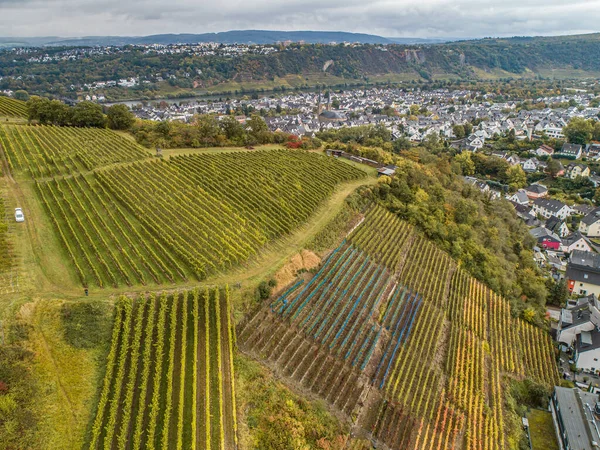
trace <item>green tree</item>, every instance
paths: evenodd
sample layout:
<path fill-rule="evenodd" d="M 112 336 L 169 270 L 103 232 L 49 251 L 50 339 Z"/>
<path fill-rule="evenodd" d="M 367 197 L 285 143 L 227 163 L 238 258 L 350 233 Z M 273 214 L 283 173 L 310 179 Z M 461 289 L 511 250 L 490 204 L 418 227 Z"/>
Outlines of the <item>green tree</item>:
<path fill-rule="evenodd" d="M 509 167 L 506 174 L 507 180 L 511 190 L 515 191 L 526 186 L 527 184 L 527 177 L 525 173 L 520 165 L 514 165 Z"/>
<path fill-rule="evenodd" d="M 600 141 L 600 122 L 596 122 L 594 126 L 593 133 L 593 140 L 598 141 Z"/>
<path fill-rule="evenodd" d="M 552 178 L 556 178 L 558 174 L 562 169 L 562 167 L 561 163 L 557 160 L 551 158 L 548 162 L 546 170 L 548 173 Z"/>
<path fill-rule="evenodd" d="M 108 108 L 107 113 L 108 126 L 112 129 L 119 130 L 126 130 L 130 128 L 135 121 L 135 117 L 126 105 L 120 104 L 116 104 Z"/>
<path fill-rule="evenodd" d="M 394 153 L 399 153 L 404 150 L 409 150 L 412 146 L 412 145 L 409 139 L 404 136 L 402 136 L 392 142 L 392 148 Z"/>
<path fill-rule="evenodd" d="M 563 128 L 563 133 L 570 143 L 575 144 L 585 145 L 592 139 L 594 128 L 591 122 L 582 118 L 576 117 L 570 120 L 568 125 Z"/>
<path fill-rule="evenodd" d="M 569 293 L 567 285 L 564 279 L 563 279 L 558 282 L 554 282 L 553 280 L 549 279 L 548 283 L 548 290 L 549 294 L 547 303 L 557 306 L 563 306 L 569 297 Z"/>
<path fill-rule="evenodd" d="M 251 138 L 253 142 L 260 144 L 267 144 L 273 141 L 273 137 L 269 130 L 267 125 L 263 118 L 258 115 L 252 115 L 250 119 L 247 121 L 248 133 Z"/>
<path fill-rule="evenodd" d="M 465 128 L 463 125 L 457 124 L 452 126 L 455 137 L 458 139 L 462 139 L 465 138 Z"/>
<path fill-rule="evenodd" d="M 236 144 L 241 145 L 244 143 L 245 131 L 242 125 L 233 117 L 228 116 L 220 121 L 220 126 L 227 139 Z"/>
<path fill-rule="evenodd" d="M 102 128 L 106 126 L 106 117 L 103 113 L 101 105 L 91 102 L 85 101 L 79 103 L 72 108 L 72 125 L 80 127 L 89 127 Z"/>
<path fill-rule="evenodd" d="M 536 314 L 534 309 L 532 308 L 526 308 L 523 312 L 523 319 L 528 322 L 530 323 L 534 323 L 535 321 L 535 316 Z"/>
<path fill-rule="evenodd" d="M 197 128 L 199 132 L 199 136 L 200 140 L 203 145 L 212 146 L 218 144 L 221 139 L 219 137 L 221 134 L 221 129 L 218 122 L 217 118 L 213 115 L 203 115 L 198 118 L 197 123 Z"/>
<path fill-rule="evenodd" d="M 471 152 L 464 151 L 454 157 L 455 161 L 459 163 L 463 176 L 469 176 L 475 174 L 475 164 L 471 157 Z"/>
<path fill-rule="evenodd" d="M 14 94 L 14 98 L 18 100 L 24 101 L 28 101 L 30 97 L 27 91 L 23 90 L 17 90 Z"/>
<path fill-rule="evenodd" d="M 471 134 L 473 130 L 473 126 L 472 124 L 467 122 L 463 125 L 465 130 L 465 135 L 467 136 L 471 135 Z"/>

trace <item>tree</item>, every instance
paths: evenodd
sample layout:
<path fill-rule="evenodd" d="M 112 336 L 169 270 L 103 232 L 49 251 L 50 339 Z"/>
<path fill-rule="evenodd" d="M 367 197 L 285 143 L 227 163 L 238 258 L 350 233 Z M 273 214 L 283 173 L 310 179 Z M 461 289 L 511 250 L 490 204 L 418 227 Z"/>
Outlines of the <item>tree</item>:
<path fill-rule="evenodd" d="M 596 122 L 598 123 L 595 123 L 593 131 L 593 140 L 598 141 L 600 141 L 600 122 Z"/>
<path fill-rule="evenodd" d="M 506 174 L 508 183 L 511 189 L 511 190 L 515 191 L 527 185 L 527 177 L 525 173 L 520 165 L 513 165 L 508 169 Z"/>
<path fill-rule="evenodd" d="M 135 121 L 135 117 L 126 105 L 120 104 L 110 106 L 112 107 L 108 107 L 107 114 L 108 125 L 111 129 L 120 130 L 126 130 L 130 128 Z"/>
<path fill-rule="evenodd" d="M 533 323 L 535 322 L 535 310 L 532 308 L 526 308 L 523 312 L 523 318 L 526 322 Z"/>
<path fill-rule="evenodd" d="M 552 178 L 556 178 L 558 174 L 562 169 L 562 165 L 559 161 L 554 159 L 550 159 L 547 164 L 547 168 L 546 169 L 548 173 Z"/>
<path fill-rule="evenodd" d="M 50 100 L 46 98 L 41 98 L 33 95 L 27 102 L 28 118 L 29 121 L 36 121 L 42 124 L 66 125 L 70 125 L 72 121 L 72 108 L 57 100 Z"/>
<path fill-rule="evenodd" d="M 261 144 L 266 144 L 272 141 L 273 137 L 269 130 L 267 125 L 263 118 L 258 115 L 252 115 L 250 119 L 246 122 L 249 129 L 249 135 L 252 139 L 252 141 Z"/>
<path fill-rule="evenodd" d="M 79 103 L 72 108 L 72 122 L 74 126 L 103 128 L 106 124 L 106 118 L 100 105 L 92 102 L 85 101 Z"/>
<path fill-rule="evenodd" d="M 465 135 L 468 136 L 472 133 L 473 129 L 473 125 L 470 123 L 468 122 L 463 125 L 465 130 Z"/>
<path fill-rule="evenodd" d="M 27 101 L 28 101 L 30 97 L 27 91 L 23 90 L 18 90 L 14 93 L 14 97 L 16 100 Z"/>
<path fill-rule="evenodd" d="M 438 132 L 428 133 L 423 142 L 423 146 L 429 151 L 434 154 L 439 153 L 443 148 L 443 143 L 440 138 Z"/>
<path fill-rule="evenodd" d="M 453 125 L 453 132 L 455 136 L 457 139 L 461 139 L 465 138 L 466 135 L 464 126 L 459 124 L 455 124 L 457 125 Z"/>
<path fill-rule="evenodd" d="M 575 144 L 585 145 L 592 139 L 594 128 L 591 122 L 582 118 L 576 117 L 570 120 L 568 125 L 563 128 L 563 133 L 570 143 Z"/>
<path fill-rule="evenodd" d="M 394 153 L 399 153 L 404 150 L 409 150 L 412 146 L 412 145 L 409 139 L 404 136 L 402 136 L 392 142 L 392 148 Z"/>
<path fill-rule="evenodd" d="M 243 127 L 234 117 L 228 116 L 220 121 L 220 126 L 227 139 L 241 146 L 244 143 L 245 131 Z"/>
<path fill-rule="evenodd" d="M 214 115 L 203 115 L 198 118 L 197 122 L 197 126 L 199 133 L 200 141 L 205 145 L 213 146 L 218 143 L 221 139 L 219 137 L 221 134 L 221 129 L 219 125 L 218 121 Z"/>
<path fill-rule="evenodd" d="M 475 164 L 471 158 L 471 152 L 463 151 L 463 152 L 455 156 L 455 161 L 459 163 L 463 176 L 469 176 L 475 174 Z"/>
<path fill-rule="evenodd" d="M 547 303 L 557 306 L 563 306 L 569 297 L 569 293 L 567 285 L 564 279 L 563 279 L 558 282 L 554 282 L 550 279 L 548 282 L 548 288 L 549 294 Z"/>

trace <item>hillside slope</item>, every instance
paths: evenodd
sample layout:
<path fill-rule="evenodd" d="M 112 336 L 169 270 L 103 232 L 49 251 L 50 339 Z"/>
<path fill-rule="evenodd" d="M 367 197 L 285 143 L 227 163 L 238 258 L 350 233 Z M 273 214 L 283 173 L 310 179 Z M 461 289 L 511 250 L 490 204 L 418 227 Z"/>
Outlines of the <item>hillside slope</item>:
<path fill-rule="evenodd" d="M 297 388 L 306 390 L 328 402 L 330 408 L 353 423 L 355 434 L 375 439 L 393 449 L 454 448 L 506 448 L 515 433 L 512 414 L 502 406 L 510 385 L 504 377 L 532 380 L 547 390 L 559 381 L 550 338 L 540 329 L 512 317 L 509 303 L 466 273 L 450 258 L 408 224 L 381 208 L 375 207 L 367 213 L 363 222 L 329 256 L 314 277 L 300 277 L 278 298 L 238 326 L 238 341 L 241 349 L 266 363 Z"/>
<path fill-rule="evenodd" d="M 377 76 L 387 75 L 393 79 L 412 79 L 459 78 L 466 79 L 532 76 L 537 75 L 563 77 L 597 76 L 600 72 L 600 33 L 576 36 L 493 39 L 436 44 L 406 45 L 349 45 L 295 44 L 267 55 L 247 54 L 235 57 L 214 55 L 194 56 L 188 53 L 170 54 L 146 53 L 144 48 L 130 48 L 125 52 L 72 60 L 58 60 L 52 64 L 26 61 L 31 57 L 46 55 L 50 56 L 66 51 L 67 47 L 45 48 L 21 55 L 9 52 L 0 53 L 0 89 L 26 89 L 32 92 L 69 92 L 72 85 L 135 77 L 154 82 L 157 70 L 170 75 L 169 89 L 204 89 L 222 85 L 225 90 L 229 83 L 235 83 L 236 88 L 267 86 L 272 88 L 285 84 L 282 79 L 286 77 L 300 77 L 293 86 L 309 85 L 317 83 L 336 84 L 363 82 L 367 79 L 378 80 Z M 168 89 L 158 82 L 150 87 L 133 89 L 137 96 L 150 94 L 144 90 Z M 333 61 L 325 75 L 322 70 L 327 61 Z"/>

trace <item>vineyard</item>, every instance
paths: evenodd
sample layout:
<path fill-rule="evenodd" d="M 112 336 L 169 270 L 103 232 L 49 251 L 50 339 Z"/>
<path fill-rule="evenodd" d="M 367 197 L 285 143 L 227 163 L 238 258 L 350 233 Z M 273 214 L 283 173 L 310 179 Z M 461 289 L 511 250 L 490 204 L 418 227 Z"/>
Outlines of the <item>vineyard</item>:
<path fill-rule="evenodd" d="M 110 350 L 107 357 L 105 374 L 89 439 L 89 449 L 135 448 L 162 449 L 237 449 L 237 425 L 235 399 L 233 355 L 235 340 L 228 289 L 221 290 L 187 291 L 171 296 L 166 295 L 142 297 L 134 301 L 122 296 L 117 303 Z"/>
<path fill-rule="evenodd" d="M 28 114 L 27 113 L 27 108 L 25 102 L 4 96 L 0 95 L 0 116 L 19 117 L 26 118 Z"/>
<path fill-rule="evenodd" d="M 273 301 L 240 323 L 238 329 L 240 348 L 280 370 L 282 374 L 322 398 L 371 436 L 393 449 L 432 449 L 460 448 L 482 450 L 506 448 L 504 423 L 502 375 L 525 376 L 551 388 L 559 379 L 550 337 L 540 329 L 511 317 L 509 303 L 457 267 L 451 258 L 406 224 L 381 208 L 372 208 L 363 221 L 325 260 L 316 275 L 298 279 Z"/>
<path fill-rule="evenodd" d="M 87 174 L 36 182 L 37 190 L 68 257 L 72 261 L 78 278 L 83 285 L 114 286 L 183 281 L 191 278 L 201 280 L 214 273 L 225 270 L 247 261 L 270 241 L 289 233 L 306 221 L 315 210 L 333 191 L 337 184 L 364 176 L 363 172 L 350 166 L 311 153 L 286 151 L 265 151 L 179 157 L 168 161 L 153 160 L 112 167 Z"/>
<path fill-rule="evenodd" d="M 87 171 L 100 167 L 116 163 L 121 163 L 139 160 L 149 157 L 149 152 L 131 140 L 109 130 L 65 127 L 43 126 L 0 125 L 0 143 L 5 150 L 11 171 L 24 172 L 34 178 L 39 178 L 66 175 L 80 171 Z"/>

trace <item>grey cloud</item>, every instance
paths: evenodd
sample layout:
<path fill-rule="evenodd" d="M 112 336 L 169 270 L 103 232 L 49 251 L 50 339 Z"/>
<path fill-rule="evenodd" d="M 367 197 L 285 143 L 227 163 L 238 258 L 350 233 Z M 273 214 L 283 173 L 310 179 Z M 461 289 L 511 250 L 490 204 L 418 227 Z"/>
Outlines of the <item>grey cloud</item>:
<path fill-rule="evenodd" d="M 599 31 L 600 0 L 579 0 L 568 2 L 561 0 L 424 0 L 417 2 L 410 0 L 331 0 L 327 2 L 320 0 L 258 0 L 249 2 L 240 0 L 204 1 L 182 0 L 0 0 L 0 36 L 33 36 L 52 35 L 69 36 L 92 35 L 139 35 L 165 33 L 196 33 L 234 29 L 321 30 L 339 30 L 371 33 L 389 36 L 416 36 L 427 37 L 446 36 L 467 37 L 564 34 Z"/>

